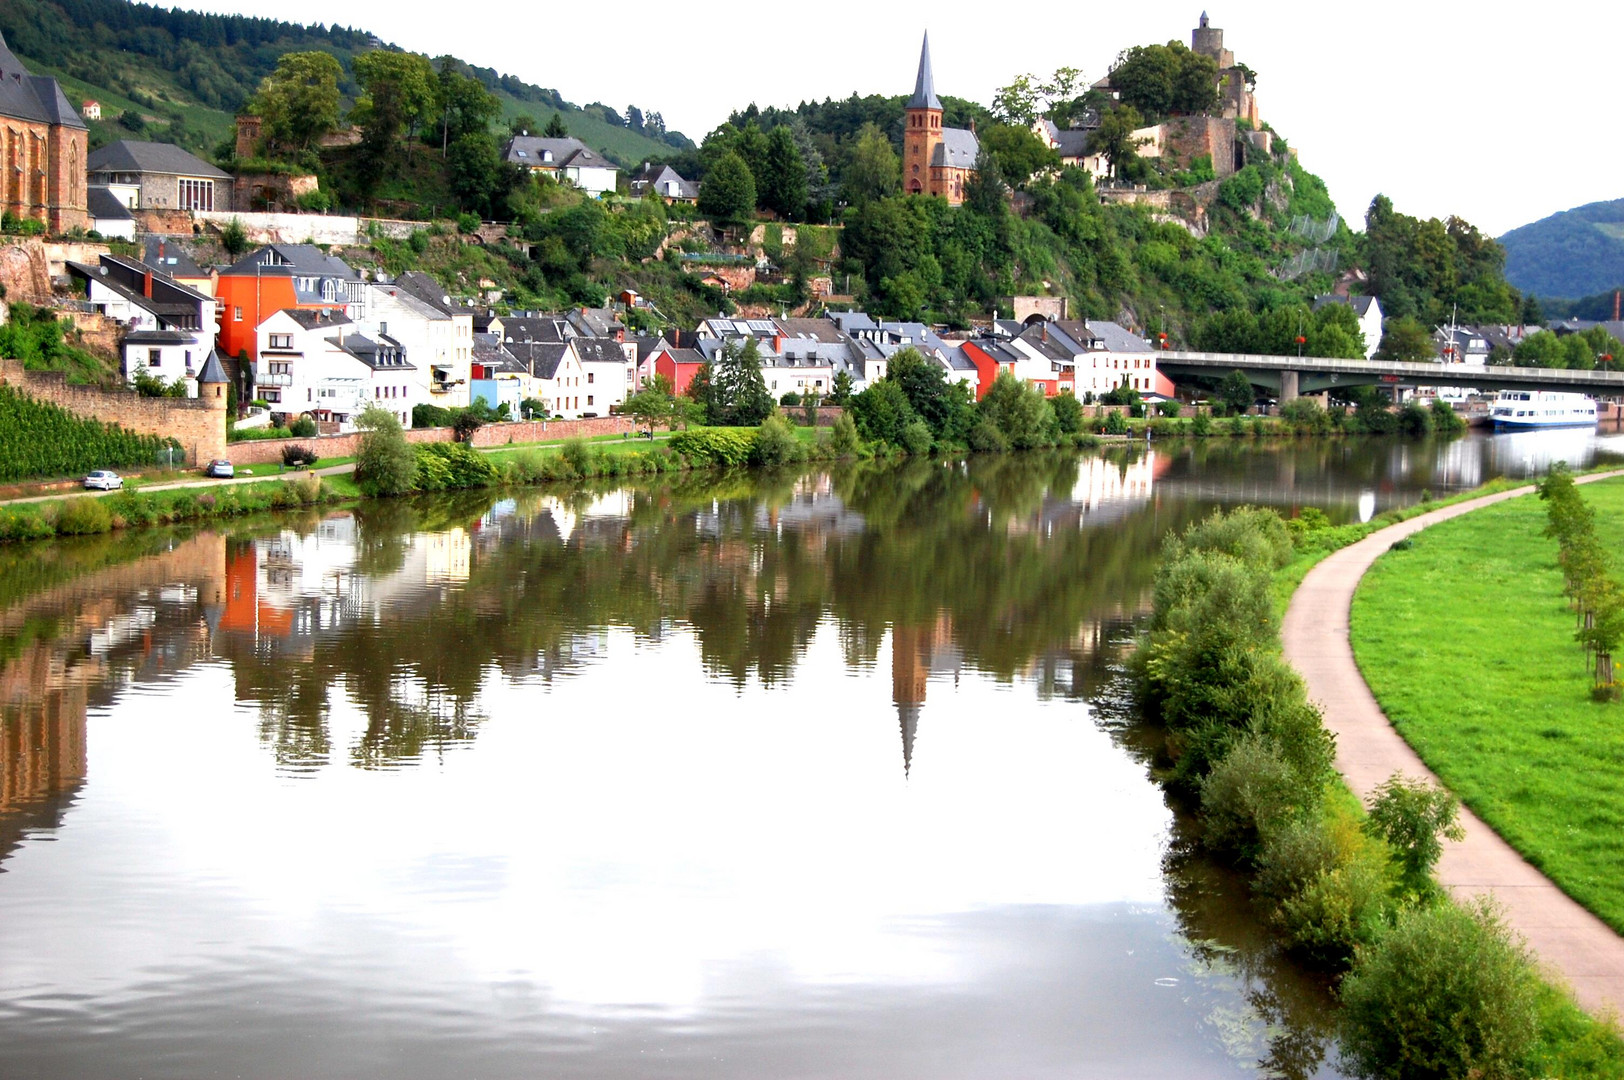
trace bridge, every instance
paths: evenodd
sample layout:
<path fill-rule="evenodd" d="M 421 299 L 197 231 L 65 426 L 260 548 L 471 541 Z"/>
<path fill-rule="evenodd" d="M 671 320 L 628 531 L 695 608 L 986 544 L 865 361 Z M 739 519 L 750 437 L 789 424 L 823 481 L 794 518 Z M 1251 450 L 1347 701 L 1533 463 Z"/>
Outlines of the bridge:
<path fill-rule="evenodd" d="M 1255 385 L 1276 390 L 1279 401 L 1289 401 L 1302 394 L 1365 385 L 1444 386 L 1489 391 L 1512 389 L 1577 392 L 1593 397 L 1624 396 L 1624 371 L 1400 362 L 1336 358 L 1168 351 L 1157 354 L 1157 368 L 1175 381 L 1192 378 L 1217 380 L 1235 370 L 1242 370 Z"/>

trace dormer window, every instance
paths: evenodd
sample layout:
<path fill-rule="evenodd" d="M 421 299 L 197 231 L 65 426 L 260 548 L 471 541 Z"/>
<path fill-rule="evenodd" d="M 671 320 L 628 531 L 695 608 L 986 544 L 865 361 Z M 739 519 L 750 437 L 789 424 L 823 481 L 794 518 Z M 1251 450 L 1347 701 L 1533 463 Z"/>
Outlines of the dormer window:
<path fill-rule="evenodd" d="M 543 162 L 552 162 L 553 158 L 553 153 L 549 150 L 544 150 L 542 157 Z"/>

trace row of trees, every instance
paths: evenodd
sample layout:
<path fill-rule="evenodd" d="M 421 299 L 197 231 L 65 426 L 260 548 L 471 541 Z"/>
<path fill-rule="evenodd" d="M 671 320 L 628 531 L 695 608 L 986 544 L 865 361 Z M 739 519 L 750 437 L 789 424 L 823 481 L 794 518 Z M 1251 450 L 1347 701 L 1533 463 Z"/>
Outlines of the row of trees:
<path fill-rule="evenodd" d="M 1619 700 L 1623 686 L 1614 678 L 1613 655 L 1624 641 L 1624 588 L 1617 579 L 1613 556 L 1596 532 L 1594 511 L 1583 499 L 1565 462 L 1554 467 L 1538 487 L 1540 498 L 1547 502 L 1547 525 L 1544 534 L 1557 540 L 1565 592 L 1575 612 L 1578 625 L 1576 637 L 1586 650 L 1597 700 Z"/>

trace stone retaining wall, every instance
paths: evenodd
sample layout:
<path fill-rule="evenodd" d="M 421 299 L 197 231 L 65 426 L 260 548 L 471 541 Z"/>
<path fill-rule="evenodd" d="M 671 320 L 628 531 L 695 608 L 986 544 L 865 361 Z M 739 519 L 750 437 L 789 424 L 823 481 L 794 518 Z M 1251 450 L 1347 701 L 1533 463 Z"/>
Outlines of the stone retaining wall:
<path fill-rule="evenodd" d="M 0 359 L 0 384 L 10 385 L 31 398 L 56 404 L 76 416 L 116 424 L 129 431 L 172 438 L 182 446 L 188 464 L 194 465 L 225 455 L 225 398 L 147 398 L 130 390 L 71 385 L 61 373 L 27 371 L 20 360 Z"/>
<path fill-rule="evenodd" d="M 627 433 L 635 430 L 630 420 L 618 417 L 569 421 L 543 421 L 488 424 L 475 431 L 469 443 L 479 449 L 544 441 Z M 237 465 L 272 464 L 281 462 L 283 448 L 295 445 L 308 447 L 322 459 L 356 456 L 359 449 L 361 434 L 353 432 L 346 434 L 284 439 L 247 440 L 232 443 L 224 455 Z M 406 433 L 407 442 L 414 443 L 455 442 L 454 429 L 447 427 L 409 429 Z"/>

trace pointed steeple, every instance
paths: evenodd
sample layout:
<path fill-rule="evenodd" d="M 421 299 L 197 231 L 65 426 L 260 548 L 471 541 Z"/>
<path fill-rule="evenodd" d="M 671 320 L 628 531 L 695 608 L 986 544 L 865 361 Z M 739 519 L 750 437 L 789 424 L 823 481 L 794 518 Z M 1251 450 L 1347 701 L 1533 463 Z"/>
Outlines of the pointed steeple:
<path fill-rule="evenodd" d="M 942 104 L 935 94 L 932 68 L 929 47 L 928 32 L 925 32 L 915 90 L 905 108 L 911 110 L 916 109 L 943 110 Z"/>

